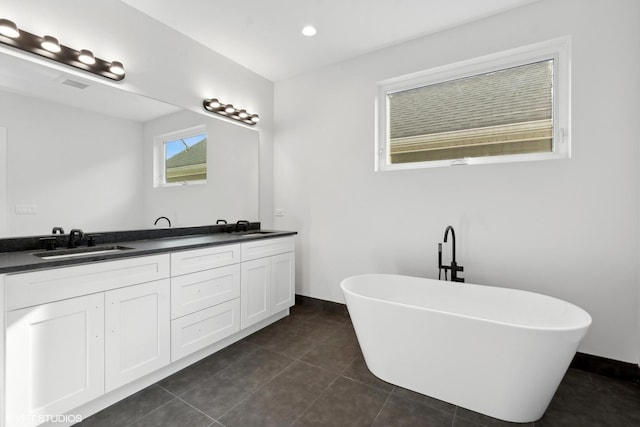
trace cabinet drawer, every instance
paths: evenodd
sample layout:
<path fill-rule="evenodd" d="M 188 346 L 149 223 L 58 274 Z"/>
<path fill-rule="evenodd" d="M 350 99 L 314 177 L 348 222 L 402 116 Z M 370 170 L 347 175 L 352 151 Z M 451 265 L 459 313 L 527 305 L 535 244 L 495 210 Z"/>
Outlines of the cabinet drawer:
<path fill-rule="evenodd" d="M 240 264 L 235 264 L 229 266 L 188 274 L 172 278 L 171 283 L 171 317 L 173 319 L 240 297 Z"/>
<path fill-rule="evenodd" d="M 241 249 L 241 255 L 242 261 L 246 261 L 265 257 L 288 252 L 294 251 L 295 247 L 294 237 L 284 237 L 282 238 L 264 239 L 243 243 Z"/>
<path fill-rule="evenodd" d="M 238 298 L 191 314 L 171 321 L 171 337 L 172 343 L 171 356 L 171 360 L 174 361 L 214 343 L 235 333 L 240 330 L 240 300 Z"/>
<path fill-rule="evenodd" d="M 233 264 L 240 262 L 240 244 L 219 246 L 176 252 L 171 254 L 171 275 L 176 276 Z"/>
<path fill-rule="evenodd" d="M 148 282 L 169 277 L 169 254 L 130 258 L 113 261 L 109 261 L 16 274 L 6 276 L 6 287 L 7 309 L 11 310 L 79 296 L 136 284 Z"/>

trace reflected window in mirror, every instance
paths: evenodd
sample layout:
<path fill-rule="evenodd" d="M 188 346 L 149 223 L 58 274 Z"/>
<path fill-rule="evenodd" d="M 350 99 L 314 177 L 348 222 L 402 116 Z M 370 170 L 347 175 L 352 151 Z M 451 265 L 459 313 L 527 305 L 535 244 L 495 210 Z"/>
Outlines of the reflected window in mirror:
<path fill-rule="evenodd" d="M 207 137 L 206 126 L 204 125 L 156 136 L 154 140 L 154 187 L 192 184 L 205 184 L 207 177 Z"/>

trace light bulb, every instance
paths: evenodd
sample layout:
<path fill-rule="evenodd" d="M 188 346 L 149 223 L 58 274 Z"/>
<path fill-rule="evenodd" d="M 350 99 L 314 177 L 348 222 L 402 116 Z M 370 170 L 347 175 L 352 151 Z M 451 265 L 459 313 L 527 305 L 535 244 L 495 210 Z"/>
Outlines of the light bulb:
<path fill-rule="evenodd" d="M 211 108 L 215 109 L 219 109 L 221 106 L 221 104 L 218 99 L 214 98 L 212 99 L 210 99 L 208 104 Z"/>
<path fill-rule="evenodd" d="M 79 54 L 78 59 L 82 62 L 88 65 L 96 64 L 95 63 L 95 58 L 92 52 L 88 50 L 84 49 L 82 49 Z"/>
<path fill-rule="evenodd" d="M 227 104 L 225 108 L 225 112 L 228 114 L 231 114 L 235 112 L 235 109 L 232 104 Z"/>
<path fill-rule="evenodd" d="M 259 122 L 259 118 L 258 114 L 253 114 L 251 117 L 251 121 L 254 123 L 258 123 Z"/>
<path fill-rule="evenodd" d="M 56 38 L 51 36 L 45 35 L 42 40 L 41 47 L 50 52 L 57 53 L 61 51 L 61 48 L 59 43 L 57 39 Z"/>
<path fill-rule="evenodd" d="M 111 65 L 110 66 L 110 71 L 114 74 L 120 76 L 125 74 L 125 71 L 122 63 L 118 61 L 112 61 Z"/>
<path fill-rule="evenodd" d="M 249 114 L 245 111 L 247 110 L 240 110 L 240 112 L 238 114 L 239 118 L 244 119 L 248 118 L 249 116 Z"/>
<path fill-rule="evenodd" d="M 16 24 L 13 22 L 9 20 L 5 19 L 0 19 L 0 34 L 10 38 L 15 38 L 19 37 L 19 32 Z"/>

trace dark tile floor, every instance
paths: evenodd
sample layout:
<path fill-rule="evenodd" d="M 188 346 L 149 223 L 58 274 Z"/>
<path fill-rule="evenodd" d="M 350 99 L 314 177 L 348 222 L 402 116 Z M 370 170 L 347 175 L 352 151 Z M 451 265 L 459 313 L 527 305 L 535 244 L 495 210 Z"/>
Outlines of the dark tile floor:
<path fill-rule="evenodd" d="M 381 381 L 372 375 L 366 367 L 348 316 L 321 310 L 314 306 L 296 305 L 290 316 L 84 420 L 82 426 L 169 426 L 238 426 L 242 427 L 265 426 L 445 426 L 468 427 L 503 425 L 510 424 L 433 399 Z M 576 370 L 570 368 L 542 420 L 532 423 L 515 425 L 531 427 L 553 426 L 566 427 L 601 426 L 623 427 L 640 426 L 640 388 L 636 385 Z"/>

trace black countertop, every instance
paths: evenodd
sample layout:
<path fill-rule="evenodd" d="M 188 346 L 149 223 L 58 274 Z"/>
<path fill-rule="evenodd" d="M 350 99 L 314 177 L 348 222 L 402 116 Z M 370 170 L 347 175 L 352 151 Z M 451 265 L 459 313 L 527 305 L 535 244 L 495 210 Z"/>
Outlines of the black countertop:
<path fill-rule="evenodd" d="M 176 235 L 168 237 L 157 237 L 149 236 L 145 239 L 139 239 L 135 232 L 114 232 L 118 236 L 124 239 L 131 236 L 132 240 L 114 241 L 112 236 L 105 233 L 102 239 L 111 245 L 116 244 L 130 249 L 107 253 L 59 259 L 43 259 L 33 253 L 45 252 L 43 248 L 34 248 L 27 250 L 14 250 L 0 253 L 0 274 L 53 268 L 104 261 L 140 256 L 142 256 L 221 245 L 247 242 L 257 240 L 294 235 L 298 232 L 289 231 L 259 230 L 262 234 L 257 234 L 257 230 L 253 229 L 245 232 L 210 232 L 199 234 Z M 46 252 L 55 256 L 55 250 Z M 103 241 L 96 246 L 105 246 Z M 191 228 L 188 232 L 194 232 Z M 171 234 L 181 234 L 175 232 Z"/>

